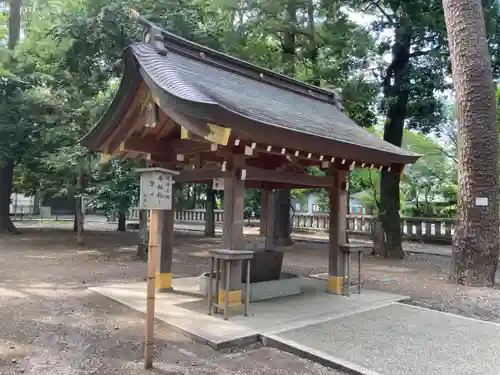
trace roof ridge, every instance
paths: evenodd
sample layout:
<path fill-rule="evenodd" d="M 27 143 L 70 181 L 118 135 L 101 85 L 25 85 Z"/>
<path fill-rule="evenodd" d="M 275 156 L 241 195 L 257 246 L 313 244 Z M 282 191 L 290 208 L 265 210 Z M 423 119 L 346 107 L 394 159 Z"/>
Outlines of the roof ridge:
<path fill-rule="evenodd" d="M 252 76 L 257 74 L 254 79 L 281 86 L 286 89 L 291 89 L 306 96 L 327 101 L 341 109 L 340 101 L 335 92 L 316 86 L 307 83 L 280 73 L 275 72 L 269 69 L 247 61 L 199 44 L 160 28 L 162 34 L 164 38 L 164 42 L 167 49 L 173 47 L 172 43 L 180 44 L 176 47 L 190 47 L 196 50 L 196 52 L 205 54 L 198 57 L 201 62 L 208 57 L 219 59 L 219 64 L 228 63 L 233 66 L 228 66 L 231 70 L 247 76 Z M 241 68 L 246 69 L 246 71 L 240 71 Z"/>
<path fill-rule="evenodd" d="M 262 81 L 305 96 L 330 103 L 335 106 L 341 111 L 343 108 L 338 95 L 333 91 L 313 85 L 271 70 L 258 65 L 202 45 L 168 31 L 151 22 L 131 9 L 131 17 L 147 28 L 155 30 L 161 34 L 163 41 L 151 41 L 152 43 L 159 42 L 163 42 L 167 50 L 172 49 L 176 52 L 187 54 L 191 57 L 200 61 L 209 62 L 222 68 L 229 69 L 235 73 L 243 75 L 259 81 Z"/>

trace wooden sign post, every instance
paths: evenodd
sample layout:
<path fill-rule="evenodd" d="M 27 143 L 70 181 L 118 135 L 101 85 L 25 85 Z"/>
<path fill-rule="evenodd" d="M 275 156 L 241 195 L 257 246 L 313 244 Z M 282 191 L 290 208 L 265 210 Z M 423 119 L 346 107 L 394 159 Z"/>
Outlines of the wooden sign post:
<path fill-rule="evenodd" d="M 141 174 L 140 183 L 140 194 L 139 209 L 150 210 L 149 239 L 147 279 L 147 298 L 146 319 L 145 342 L 145 368 L 149 369 L 153 367 L 153 349 L 154 327 L 155 291 L 155 282 L 157 269 L 158 253 L 158 237 L 160 234 L 158 230 L 160 225 L 159 221 L 161 217 L 160 210 L 172 210 L 173 176 L 178 174 L 178 172 L 160 168 L 138 169 Z"/>

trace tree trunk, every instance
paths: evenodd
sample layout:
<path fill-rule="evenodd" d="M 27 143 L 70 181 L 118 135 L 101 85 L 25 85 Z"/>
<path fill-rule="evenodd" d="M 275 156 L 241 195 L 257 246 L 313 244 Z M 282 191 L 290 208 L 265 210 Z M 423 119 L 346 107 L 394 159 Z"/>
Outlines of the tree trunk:
<path fill-rule="evenodd" d="M 485 23 L 481 0 L 443 0 L 443 4 L 447 29 L 452 68 L 452 75 L 456 95 L 458 118 L 458 177 L 459 189 L 457 209 L 457 223 L 454 241 L 451 279 L 457 282 L 472 285 L 494 286 L 499 253 L 499 217 L 497 196 L 498 192 L 498 135 L 496 127 L 496 109 L 495 92 L 485 30 Z"/>
<path fill-rule="evenodd" d="M 14 234 L 18 234 L 20 233 L 13 223 L 10 216 L 10 201 L 12 192 L 12 188 L 13 174 L 14 164 L 12 160 L 8 160 L 5 166 L 0 167 L 0 233 L 8 232 Z"/>
<path fill-rule="evenodd" d="M 140 259 L 145 259 L 146 250 L 148 249 L 149 233 L 148 230 L 148 214 L 147 210 L 139 210 L 139 225 L 138 242 L 136 256 Z"/>
<path fill-rule="evenodd" d="M 124 232 L 126 231 L 126 213 L 125 211 L 121 211 L 118 215 L 118 224 L 117 231 Z"/>
<path fill-rule="evenodd" d="M 292 245 L 291 233 L 290 214 L 291 197 L 290 193 L 290 189 L 276 189 L 275 218 L 275 244 L 279 246 L 288 246 Z"/>
<path fill-rule="evenodd" d="M 75 212 L 76 235 L 77 239 L 77 245 L 84 245 L 84 221 L 83 198 L 82 194 L 84 187 L 84 161 L 85 160 L 81 159 L 78 168 L 79 168 L 78 173 L 76 180 L 76 190 L 77 194 Z"/>
<path fill-rule="evenodd" d="M 193 190 L 193 191 L 192 210 L 196 209 L 196 205 L 198 198 L 198 185 L 196 184 L 192 184 Z"/>
<path fill-rule="evenodd" d="M 34 197 L 33 202 L 33 207 L 32 211 L 33 215 L 40 215 L 40 203 L 41 205 L 40 193 L 38 190 Z"/>
<path fill-rule="evenodd" d="M 284 64 L 284 72 L 286 75 L 293 76 L 295 75 L 296 41 L 295 38 L 296 31 L 297 19 L 296 13 L 297 11 L 296 0 L 288 0 L 285 19 L 286 19 L 286 23 L 284 26 L 283 44 L 282 55 L 282 60 Z"/>
<path fill-rule="evenodd" d="M 14 160 L 8 159 L 2 161 L 0 167 L 0 233 L 5 232 L 16 234 L 20 233 L 13 223 L 10 217 L 10 202 L 12 191 L 13 182 Z M 9 8 L 8 31 L 8 49 L 13 50 L 18 42 L 20 36 L 21 20 L 20 16 L 21 6 L 21 0 L 11 0 Z"/>
<path fill-rule="evenodd" d="M 76 200 L 76 209 L 75 213 L 77 244 L 79 245 L 83 245 L 84 243 L 84 214 L 82 204 L 82 198 L 80 195 Z"/>
<path fill-rule="evenodd" d="M 382 224 L 378 217 L 374 217 L 371 223 L 372 240 L 373 244 L 372 255 L 379 256 L 387 257 L 386 247 L 385 234 Z"/>
<path fill-rule="evenodd" d="M 399 174 L 395 172 L 382 171 L 381 186 L 381 197 L 380 201 L 381 209 L 379 216 L 380 221 L 385 234 L 385 256 L 392 258 L 404 258 L 404 253 L 402 248 L 401 221 L 399 212 L 400 208 Z"/>
<path fill-rule="evenodd" d="M 215 205 L 216 204 L 215 199 L 215 193 L 213 189 L 211 184 L 207 185 L 206 194 L 207 199 L 206 202 L 205 230 L 205 237 L 215 237 Z"/>
<path fill-rule="evenodd" d="M 312 77 L 310 83 L 319 87 L 321 80 L 319 76 L 317 58 L 318 60 L 318 49 L 316 40 L 315 17 L 314 13 L 315 9 L 313 0 L 308 0 L 307 6 L 308 24 L 308 40 L 309 38 L 308 52 L 312 70 Z"/>
<path fill-rule="evenodd" d="M 409 74 L 409 61 L 411 41 L 407 22 L 402 19 L 401 23 L 395 30 L 395 42 L 392 48 L 392 61 L 387 69 L 384 79 L 384 94 L 388 106 L 388 110 L 384 128 L 384 140 L 396 146 L 401 146 L 409 96 L 408 88 Z M 385 251 L 387 257 L 396 258 L 404 258 L 400 225 L 400 191 L 399 187 L 400 179 L 400 172 L 396 170 L 389 171 L 384 169 L 381 174 L 380 201 L 380 211 L 379 215 L 385 234 Z"/>
<path fill-rule="evenodd" d="M 8 48 L 13 51 L 20 37 L 21 21 L 21 0 L 11 0 L 9 8 L 8 33 Z"/>
<path fill-rule="evenodd" d="M 282 60 L 284 64 L 284 73 L 290 76 L 295 76 L 296 39 L 297 15 L 296 17 L 297 7 L 296 0 L 288 0 L 286 12 L 286 20 L 285 31 L 283 37 L 283 41 Z M 291 236 L 290 213 L 291 193 L 291 189 L 280 189 L 276 191 L 275 208 L 275 244 L 282 246 L 288 246 L 292 244 Z"/>

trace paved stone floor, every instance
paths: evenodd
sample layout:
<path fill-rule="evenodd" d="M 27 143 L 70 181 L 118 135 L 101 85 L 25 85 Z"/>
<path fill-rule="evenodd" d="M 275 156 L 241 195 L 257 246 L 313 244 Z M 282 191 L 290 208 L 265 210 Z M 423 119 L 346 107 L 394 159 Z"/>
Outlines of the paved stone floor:
<path fill-rule="evenodd" d="M 403 375 L 408 374 L 443 375 L 447 374 L 460 375 L 498 375 L 500 370 L 500 358 L 497 353 L 500 342 L 500 324 L 491 323 L 402 304 L 395 303 L 388 306 L 342 317 L 328 321 L 280 333 L 275 335 L 294 344 L 320 352 L 327 357 L 334 356 L 383 375 Z"/>
<path fill-rule="evenodd" d="M 249 317 L 244 317 L 241 313 L 230 316 L 229 321 L 224 321 L 220 315 L 208 316 L 207 311 L 207 303 L 204 297 L 196 294 L 197 278 L 174 279 L 173 286 L 177 292 L 187 292 L 191 294 L 167 293 L 156 293 L 155 308 L 155 317 L 160 320 L 178 329 L 201 342 L 206 342 L 215 347 L 221 347 L 240 342 L 257 341 L 259 335 L 304 326 L 336 317 L 382 306 L 406 299 L 405 296 L 377 291 L 365 290 L 360 294 L 354 294 L 349 297 L 326 294 L 326 281 L 306 278 L 301 278 L 301 294 L 293 296 L 271 299 L 250 304 Z M 116 284 L 93 287 L 90 289 L 136 310 L 145 313 L 146 307 L 146 282 L 136 283 Z"/>
<path fill-rule="evenodd" d="M 405 297 L 366 290 L 362 294 L 349 297 L 331 296 L 323 294 L 322 280 L 307 280 L 306 287 L 311 289 L 300 295 L 251 304 L 251 316 L 246 318 L 240 315 L 232 316 L 229 321 L 223 321 L 220 316 L 207 316 L 205 299 L 174 294 L 157 294 L 156 317 L 197 339 L 215 345 L 234 344 L 240 340 L 251 336 L 269 338 L 267 342 L 273 345 L 277 342 L 284 348 L 293 351 L 297 349 L 304 354 L 314 354 L 316 358 L 331 364 L 341 364 L 366 374 L 400 375 L 407 374 L 445 375 L 449 373 L 456 375 L 497 375 L 500 368 L 500 358 L 496 354 L 500 341 L 500 324 L 492 323 L 393 302 Z M 145 312 L 145 282 L 94 287 L 93 290 L 141 312 Z M 187 279 L 191 285 L 196 278 Z M 180 278 L 178 285 L 185 282 Z"/>

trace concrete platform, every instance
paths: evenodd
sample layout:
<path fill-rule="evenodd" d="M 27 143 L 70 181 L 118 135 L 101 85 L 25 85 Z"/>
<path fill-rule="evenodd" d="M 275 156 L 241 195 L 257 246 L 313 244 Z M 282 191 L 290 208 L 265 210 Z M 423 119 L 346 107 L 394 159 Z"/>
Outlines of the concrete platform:
<path fill-rule="evenodd" d="M 269 343 L 295 353 L 328 364 L 336 365 L 341 364 L 360 374 L 375 374 L 392 375 L 415 374 L 438 375 L 450 374 L 457 375 L 496 375 L 500 373 L 500 358 L 497 353 L 500 346 L 500 325 L 450 314 L 398 303 L 386 306 L 282 332 L 269 336 Z"/>
<path fill-rule="evenodd" d="M 199 293 L 199 277 L 173 279 L 173 286 L 177 293 L 156 293 L 156 318 L 196 340 L 218 348 L 245 344 L 257 341 L 264 335 L 271 335 L 284 331 L 288 331 L 319 323 L 384 306 L 407 298 L 403 296 L 364 289 L 362 294 L 348 297 L 326 294 L 326 281 L 307 278 L 301 278 L 301 295 L 292 296 L 252 303 L 249 312 L 250 316 L 236 315 L 230 317 L 228 321 L 224 321 L 220 315 L 209 316 L 207 302 Z M 94 287 L 90 289 L 126 305 L 138 311 L 145 312 L 146 306 L 146 282 Z"/>

